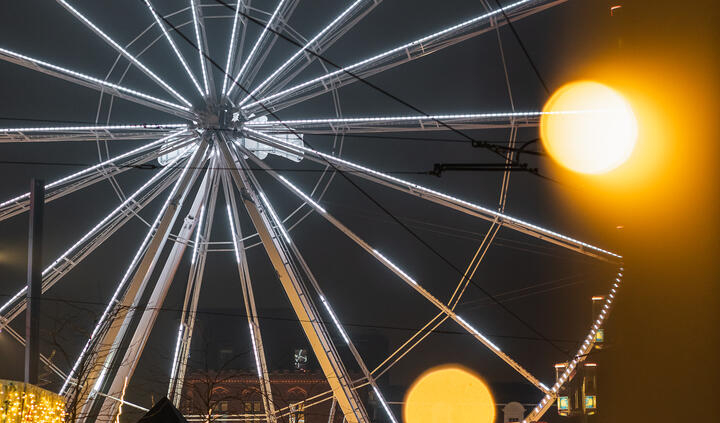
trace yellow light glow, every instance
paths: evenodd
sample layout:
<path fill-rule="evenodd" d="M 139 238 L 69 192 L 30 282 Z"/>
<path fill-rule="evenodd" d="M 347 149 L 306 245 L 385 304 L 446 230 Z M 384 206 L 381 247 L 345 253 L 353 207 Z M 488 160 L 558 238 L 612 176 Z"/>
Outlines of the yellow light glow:
<path fill-rule="evenodd" d="M 414 383 L 406 395 L 403 413 L 405 423 L 493 423 L 495 418 L 495 402 L 487 385 L 476 375 L 470 371 L 457 366 L 450 366 L 431 369 L 419 377 Z"/>
<path fill-rule="evenodd" d="M 54 393 L 33 385 L 4 380 L 0 380 L 0 422 L 5 423 L 63 423 L 65 419 L 65 405 L 64 398 Z"/>
<path fill-rule="evenodd" d="M 632 109 L 624 97 L 611 88 L 599 83 L 590 81 L 580 81 L 565 85 L 551 96 L 542 111 L 551 113 L 542 115 L 540 125 L 540 136 L 546 151 L 561 165 L 575 172 L 590 174 L 598 174 L 607 172 L 619 166 L 629 158 L 634 148 L 637 136 L 637 123 Z"/>

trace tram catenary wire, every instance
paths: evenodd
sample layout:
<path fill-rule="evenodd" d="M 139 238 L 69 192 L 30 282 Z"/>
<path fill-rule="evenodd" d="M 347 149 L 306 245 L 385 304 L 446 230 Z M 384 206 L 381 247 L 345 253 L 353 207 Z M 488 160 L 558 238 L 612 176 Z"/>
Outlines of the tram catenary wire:
<path fill-rule="evenodd" d="M 44 296 L 32 299 L 37 300 L 64 304 L 72 306 L 82 305 L 95 306 L 104 306 L 106 304 L 99 301 L 77 300 L 55 297 Z M 340 325 L 346 327 L 353 327 L 373 329 L 381 329 L 403 331 L 416 331 L 420 328 L 398 326 L 365 324 L 361 323 L 349 323 L 345 322 Z M 203 310 L 198 309 L 196 314 L 230 317 L 247 318 L 247 315 L 243 313 L 234 313 L 222 311 Z M 126 310 L 158 310 L 164 312 L 178 312 L 183 310 L 181 308 L 161 306 L 163 307 L 148 307 L 140 305 L 135 307 L 122 307 Z M 491 336 L 502 338 L 535 341 L 544 341 L 546 340 L 538 337 L 511 335 L 488 334 Z M 303 322 L 297 318 L 288 318 L 273 316 L 264 316 L 258 315 L 257 317 L 262 320 L 274 321 Z M 467 331 L 435 330 L 434 333 L 453 335 L 466 335 L 472 337 Z M 579 340 L 569 339 L 552 339 L 557 342 L 570 343 L 575 343 Z M 0 297 L 12 297 L 12 294 L 0 294 Z M 325 324 L 335 324 L 330 321 L 321 321 Z"/>

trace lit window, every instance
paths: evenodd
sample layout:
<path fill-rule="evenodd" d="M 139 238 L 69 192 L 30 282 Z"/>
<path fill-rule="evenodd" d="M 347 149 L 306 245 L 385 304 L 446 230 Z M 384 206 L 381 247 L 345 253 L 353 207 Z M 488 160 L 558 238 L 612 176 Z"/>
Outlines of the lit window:
<path fill-rule="evenodd" d="M 569 397 L 565 396 L 564 396 L 558 398 L 558 409 L 561 410 L 565 411 L 569 410 Z"/>
<path fill-rule="evenodd" d="M 585 405 L 585 409 L 595 409 L 597 406 L 596 400 L 596 396 L 591 396 L 587 395 L 586 394 L 584 403 Z"/>

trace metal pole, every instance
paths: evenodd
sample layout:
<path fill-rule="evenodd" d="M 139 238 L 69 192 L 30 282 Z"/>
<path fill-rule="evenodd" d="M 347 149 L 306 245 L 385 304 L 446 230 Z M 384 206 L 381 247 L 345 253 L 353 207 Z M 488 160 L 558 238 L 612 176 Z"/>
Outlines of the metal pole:
<path fill-rule="evenodd" d="M 38 380 L 39 345 L 39 335 L 40 299 L 42 287 L 42 272 L 41 263 L 44 199 L 44 181 L 33 178 L 31 181 L 28 244 L 27 304 L 26 319 L 25 378 L 25 383 L 37 384 Z"/>

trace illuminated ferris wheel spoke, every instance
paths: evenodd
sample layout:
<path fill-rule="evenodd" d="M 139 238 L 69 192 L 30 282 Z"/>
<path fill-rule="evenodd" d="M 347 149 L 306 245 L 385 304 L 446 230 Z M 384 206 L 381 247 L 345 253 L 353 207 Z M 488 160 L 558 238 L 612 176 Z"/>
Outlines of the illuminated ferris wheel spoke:
<path fill-rule="evenodd" d="M 186 146 L 188 141 L 182 139 L 174 142 L 168 140 L 176 135 L 173 135 L 162 140 L 162 142 L 169 142 L 162 148 L 158 148 L 160 140 L 93 166 L 54 181 L 45 185 L 46 192 L 45 203 L 52 201 L 79 190 L 127 171 L 141 166 L 169 152 Z M 0 221 L 4 220 L 29 210 L 29 193 L 25 193 L 0 203 Z M 142 155 L 120 163 L 118 161 L 138 154 Z"/>
<path fill-rule="evenodd" d="M 8 61 L 33 70 L 90 88 L 94 89 L 102 93 L 113 95 L 158 110 L 180 117 L 192 119 L 189 107 L 168 101 L 116 84 L 66 68 L 0 47 L 0 59 Z"/>
<path fill-rule="evenodd" d="M 494 29 L 490 18 L 496 18 L 497 25 L 506 24 L 502 11 L 512 20 L 532 15 L 559 3 L 551 0 L 521 0 L 510 4 L 501 9 L 496 9 L 413 41 L 318 77 L 296 85 L 246 104 L 241 108 L 247 113 L 264 113 L 265 108 L 275 111 L 282 109 L 356 81 L 358 77 L 364 78 L 440 50 Z"/>
<path fill-rule="evenodd" d="M 615 261 L 622 257 L 614 253 L 550 230 L 496 211 L 461 199 L 384 173 L 365 166 L 302 146 L 290 143 L 285 140 L 245 127 L 244 131 L 248 137 L 266 145 L 291 153 L 300 155 L 308 159 L 324 165 L 330 163 L 337 169 L 350 172 L 354 175 L 380 184 L 427 200 L 492 222 L 497 218 L 504 226 L 540 239 L 556 244 L 583 254 L 609 261 Z"/>
<path fill-rule="evenodd" d="M 290 133 L 289 127 L 295 132 L 306 134 L 380 133 L 431 131 L 442 131 L 449 130 L 448 125 L 454 130 L 467 129 L 491 129 L 521 127 L 537 127 L 543 112 L 534 112 L 526 112 L 458 114 L 399 116 L 343 118 L 321 119 L 306 119 L 275 121 L 262 118 L 246 122 L 245 126 L 261 132 L 270 133 Z M 438 123 L 442 121 L 445 125 Z"/>
<path fill-rule="evenodd" d="M 202 10 L 197 0 L 190 0 L 190 6 L 192 14 L 196 46 L 201 67 L 204 92 L 204 97 L 212 99 L 211 101 L 215 99 L 215 89 L 213 81 L 212 71 L 209 67 L 208 59 L 205 57 L 208 51 L 207 36 L 205 28 L 205 24 L 202 13 Z"/>
<path fill-rule="evenodd" d="M 232 65 L 234 61 L 237 49 L 236 44 L 236 40 L 238 37 L 239 25 L 242 21 L 243 33 L 243 40 L 239 40 L 237 44 L 242 46 L 244 39 L 244 33 L 246 26 L 244 19 L 246 19 L 242 16 L 243 20 L 241 20 L 240 12 L 245 13 L 246 9 L 244 0 L 237 0 L 235 7 L 235 13 L 234 13 L 232 29 L 230 34 L 225 69 L 222 79 L 223 81 L 221 91 L 222 96 L 225 96 L 227 85 L 233 73 Z"/>
<path fill-rule="evenodd" d="M 42 272 L 42 293 L 46 292 L 72 269 L 79 264 L 91 253 L 154 199 L 174 181 L 179 171 L 167 166 L 146 182 L 118 206 L 96 224 L 63 253 L 52 261 Z M 0 317 L 0 331 L 24 311 L 26 306 L 26 297 L 27 287 L 23 287 L 0 308 L 0 313 L 6 313 Z M 146 191 L 145 195 L 140 195 Z"/>
<path fill-rule="evenodd" d="M 80 12 L 64 0 L 55 0 L 59 3 L 80 20 L 85 25 L 99 36 L 113 48 L 134 64 L 139 69 L 174 97 L 186 106 L 191 108 L 192 104 L 156 74 L 141 62 L 133 55 L 128 52 L 106 33 Z"/>
<path fill-rule="evenodd" d="M 300 49 L 284 62 L 237 104 L 241 106 L 247 102 L 272 90 L 279 90 L 316 59 L 316 55 L 308 54 L 307 51 L 311 51 L 317 54 L 321 54 L 381 2 L 383 0 L 356 0 L 313 37 Z"/>
<path fill-rule="evenodd" d="M 187 124 L 135 124 L 133 125 L 95 125 L 73 126 L 33 127 L 0 128 L 0 143 L 22 142 L 55 142 L 70 141 L 125 140 L 150 139 L 157 136 L 161 136 L 175 132 L 179 129 L 187 128 Z"/>
<path fill-rule="evenodd" d="M 298 0 L 279 0 L 278 4 L 249 52 L 225 94 L 230 97 L 237 84 L 244 86 L 249 73 L 251 72 L 256 63 L 261 64 L 260 61 L 256 60 L 256 55 L 261 54 L 270 42 L 269 38 L 271 34 L 271 30 L 277 30 L 282 23 L 286 22 L 296 5 Z"/>
<path fill-rule="evenodd" d="M 437 308 L 458 324 L 492 352 L 514 369 L 536 387 L 544 392 L 548 391 L 541 382 L 504 352 L 488 338 L 481 333 L 446 305 L 439 300 L 424 288 L 413 278 L 384 255 L 374 248 L 333 216 L 301 190 L 285 178 L 275 172 L 263 162 L 252 155 L 250 158 L 267 173 L 272 176 L 290 191 L 307 204 L 350 239 L 367 252 Z M 246 150 L 246 154 L 251 153 Z"/>
<path fill-rule="evenodd" d="M 223 175 L 223 185 L 226 201 L 226 205 L 232 240 L 240 278 L 244 304 L 249 326 L 251 341 L 264 408 L 267 421 L 271 423 L 277 421 L 275 416 L 276 412 L 272 392 L 269 373 L 267 365 L 263 340 L 261 332 L 247 259 L 245 252 L 245 246 L 242 240 L 243 238 L 235 196 L 229 177 L 226 171 Z"/>
<path fill-rule="evenodd" d="M 161 30 L 164 36 L 186 73 L 201 96 L 203 96 L 203 91 L 195 76 L 192 71 L 191 71 L 187 62 L 170 35 L 165 24 L 162 20 L 152 4 L 151 4 L 150 0 L 143 0 L 152 15 L 156 23 Z"/>

